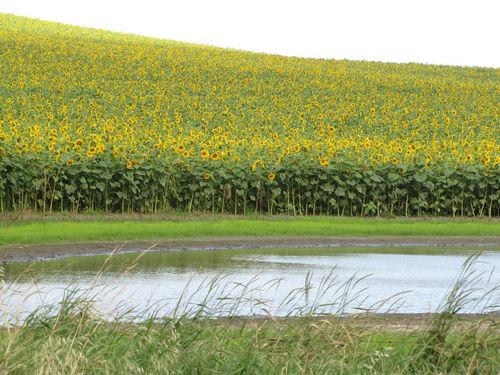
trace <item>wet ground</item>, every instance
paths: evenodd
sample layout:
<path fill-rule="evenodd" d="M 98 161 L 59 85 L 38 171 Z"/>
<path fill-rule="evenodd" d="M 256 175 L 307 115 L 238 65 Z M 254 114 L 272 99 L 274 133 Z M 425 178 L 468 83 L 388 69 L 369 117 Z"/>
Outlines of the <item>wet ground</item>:
<path fill-rule="evenodd" d="M 250 236 L 246 237 L 202 238 L 185 239 L 114 242 L 63 243 L 36 245 L 18 245 L 0 246 L 0 262 L 18 262 L 46 260 L 87 255 L 102 255 L 114 253 L 125 253 L 149 251 L 204 250 L 273 248 L 308 247 L 396 247 L 422 246 L 464 248 L 500 249 L 500 237 L 474 237 L 420 236 L 414 237 L 410 236 L 352 237 L 319 237 Z"/>

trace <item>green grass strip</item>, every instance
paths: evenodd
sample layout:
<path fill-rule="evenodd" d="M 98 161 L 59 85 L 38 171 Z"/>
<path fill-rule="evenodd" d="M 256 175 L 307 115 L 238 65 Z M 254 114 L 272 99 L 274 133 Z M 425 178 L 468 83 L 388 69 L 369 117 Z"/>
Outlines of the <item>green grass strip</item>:
<path fill-rule="evenodd" d="M 225 219 L 155 220 L 142 221 L 138 220 L 114 221 L 99 219 L 88 221 L 42 221 L 0 222 L 0 245 L 21 244 L 33 244 L 72 242 L 143 240 L 207 237 L 249 236 L 399 236 L 500 236 L 500 226 L 498 220 L 411 220 L 391 219 L 331 218 L 321 217 L 319 218 L 291 218 L 237 219 L 233 220 Z"/>

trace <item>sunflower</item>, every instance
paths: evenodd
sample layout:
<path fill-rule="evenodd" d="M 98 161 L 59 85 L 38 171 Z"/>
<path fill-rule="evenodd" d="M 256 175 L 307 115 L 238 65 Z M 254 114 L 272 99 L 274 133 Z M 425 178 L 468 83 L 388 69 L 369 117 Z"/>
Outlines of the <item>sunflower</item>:
<path fill-rule="evenodd" d="M 273 181 L 274 181 L 276 177 L 275 173 L 271 172 L 272 173 L 269 173 L 267 177 L 268 181 L 272 182 Z"/>
<path fill-rule="evenodd" d="M 205 149 L 201 151 L 200 156 L 204 159 L 208 158 L 210 156 L 209 152 Z"/>
<path fill-rule="evenodd" d="M 323 156 L 320 160 L 320 165 L 326 167 L 324 166 L 328 166 L 329 164 L 329 162 L 328 158 L 324 157 Z"/>
<path fill-rule="evenodd" d="M 205 180 L 209 180 L 211 176 L 212 175 L 208 172 L 205 172 L 203 175 L 203 179 Z"/>
<path fill-rule="evenodd" d="M 126 165 L 127 169 L 129 169 L 133 167 L 134 165 L 134 163 L 133 162 L 129 160 Z"/>
<path fill-rule="evenodd" d="M 212 153 L 210 156 L 211 160 L 215 160 L 214 161 L 219 159 L 219 154 L 216 152 Z"/>
<path fill-rule="evenodd" d="M 70 160 L 67 160 L 66 164 L 68 164 L 66 165 L 70 167 L 74 164 L 74 160 L 73 159 L 69 159 Z"/>

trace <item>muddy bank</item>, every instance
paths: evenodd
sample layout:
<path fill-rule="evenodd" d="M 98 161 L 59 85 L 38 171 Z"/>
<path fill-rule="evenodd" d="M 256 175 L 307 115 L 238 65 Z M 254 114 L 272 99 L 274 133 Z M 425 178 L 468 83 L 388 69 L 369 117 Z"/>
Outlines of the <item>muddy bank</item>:
<path fill-rule="evenodd" d="M 248 329 L 258 329 L 265 324 L 269 324 L 273 326 L 296 324 L 300 324 L 301 321 L 309 320 L 315 324 L 316 322 L 320 323 L 338 325 L 343 327 L 343 329 L 354 328 L 365 330 L 369 334 L 374 331 L 379 332 L 399 332 L 424 331 L 429 329 L 434 319 L 437 319 L 439 314 L 435 313 L 419 313 L 411 314 L 385 313 L 383 314 L 369 314 L 351 315 L 343 317 L 325 316 L 301 317 L 288 317 L 284 318 L 268 316 L 256 317 L 239 317 L 206 319 L 207 322 L 214 321 L 219 324 L 232 328 L 239 328 L 243 326 Z M 453 317 L 454 323 L 453 332 L 470 329 L 471 326 L 476 327 L 477 330 L 481 331 L 494 329 L 493 334 L 497 334 L 500 330 L 500 314 L 489 313 L 491 314 L 458 314 Z M 126 329 L 130 329 L 138 325 L 135 323 L 122 323 L 120 324 Z M 0 325 L 0 333 L 13 328 Z"/>
<path fill-rule="evenodd" d="M 66 243 L 35 245 L 11 245 L 0 247 L 0 262 L 9 262 L 40 261 L 73 256 L 104 255 L 114 253 L 125 253 L 149 251 L 209 250 L 262 248 L 325 247 L 398 247 L 421 246 L 465 248 L 470 247 L 487 249 L 500 247 L 500 237 L 413 237 L 409 236 L 401 237 L 388 236 L 384 237 L 329 237 L 253 236 L 246 236 L 244 237 L 232 237 L 210 238 L 206 237 L 183 239 L 161 240 L 156 241 L 152 240 L 117 242 L 104 242 Z"/>
<path fill-rule="evenodd" d="M 308 319 L 324 322 L 330 324 L 340 324 L 351 327 L 356 327 L 366 330 L 383 332 L 384 331 L 399 331 L 424 330 L 428 329 L 434 320 L 440 317 L 438 313 L 368 313 L 364 314 L 353 314 L 342 317 L 329 316 L 297 317 L 285 317 L 287 318 L 269 316 L 253 317 L 243 317 L 221 318 L 216 319 L 219 323 L 232 327 L 238 327 L 243 324 L 248 328 L 256 328 L 262 325 L 263 321 L 275 325 L 287 325 L 292 324 L 296 321 Z M 466 328 L 473 324 L 481 330 L 494 328 L 497 333 L 500 329 L 500 314 L 492 313 L 487 314 L 458 314 L 454 315 L 454 330 L 458 330 Z"/>

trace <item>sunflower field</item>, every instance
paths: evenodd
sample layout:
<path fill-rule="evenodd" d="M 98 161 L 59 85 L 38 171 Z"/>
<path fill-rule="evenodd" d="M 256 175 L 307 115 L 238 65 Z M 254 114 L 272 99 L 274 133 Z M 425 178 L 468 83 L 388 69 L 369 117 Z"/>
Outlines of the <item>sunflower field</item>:
<path fill-rule="evenodd" d="M 304 215 L 433 215 L 500 216 L 500 142 L 499 119 L 500 69 L 308 59 L 261 54 L 168 41 L 83 28 L 0 14 L 0 212 L 31 210 L 41 211 L 172 212 L 254 213 Z"/>

